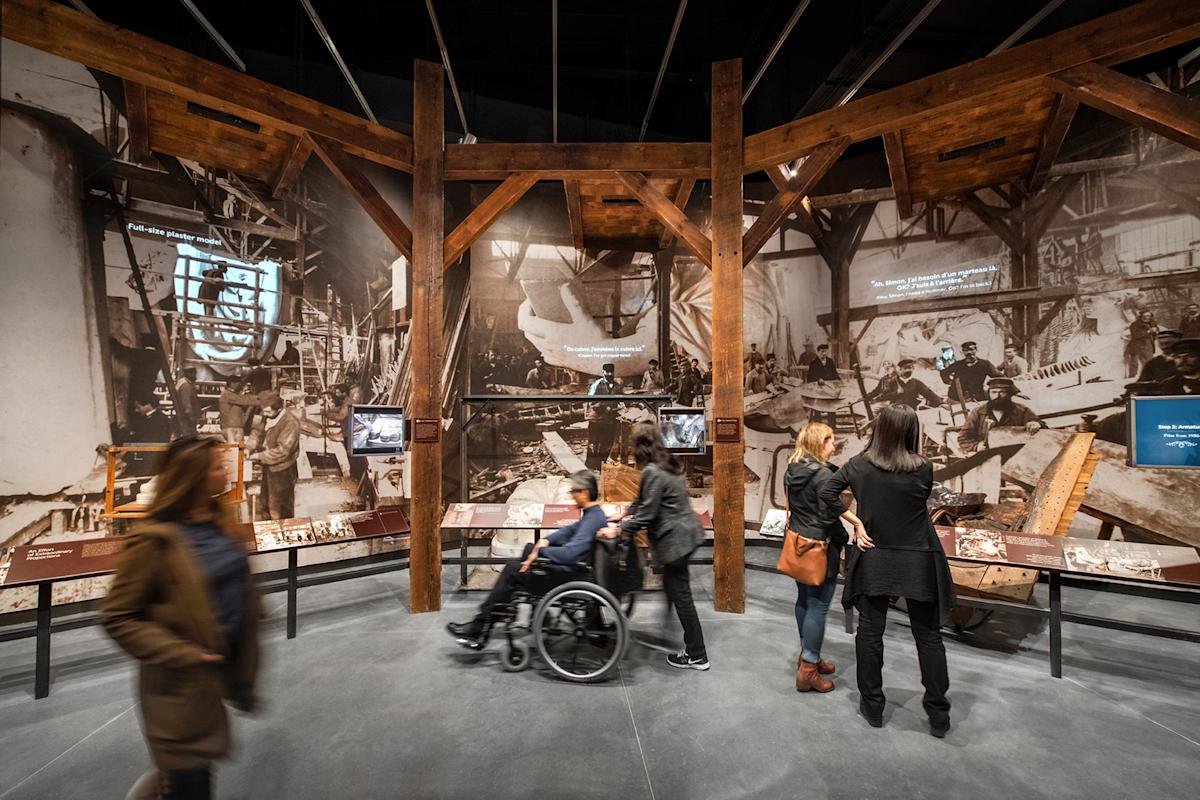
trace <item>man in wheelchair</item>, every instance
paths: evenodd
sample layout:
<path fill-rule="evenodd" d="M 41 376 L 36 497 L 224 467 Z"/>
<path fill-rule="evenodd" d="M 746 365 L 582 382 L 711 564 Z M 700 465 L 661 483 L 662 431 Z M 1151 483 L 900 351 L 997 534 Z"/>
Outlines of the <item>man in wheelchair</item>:
<path fill-rule="evenodd" d="M 579 563 L 590 557 L 597 532 L 608 524 L 606 515 L 598 502 L 598 482 L 594 472 L 582 469 L 570 477 L 571 498 L 582 511 L 580 520 L 557 530 L 533 544 L 527 544 L 522 557 L 506 563 L 489 595 L 480 606 L 477 614 L 469 623 L 448 623 L 447 629 L 459 644 L 470 649 L 478 649 L 483 646 L 483 634 L 494 610 L 507 605 L 518 589 L 530 589 L 534 580 L 541 591 L 577 577 Z"/>

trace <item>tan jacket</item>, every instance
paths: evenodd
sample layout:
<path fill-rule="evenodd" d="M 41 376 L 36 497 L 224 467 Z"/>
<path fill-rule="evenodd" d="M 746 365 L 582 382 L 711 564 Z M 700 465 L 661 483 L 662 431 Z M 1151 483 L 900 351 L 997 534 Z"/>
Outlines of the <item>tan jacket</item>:
<path fill-rule="evenodd" d="M 204 767 L 228 753 L 230 743 L 227 714 L 222 698 L 245 710 L 252 710 L 258 659 L 258 621 L 260 613 L 258 594 L 251 580 L 247 588 L 247 606 L 241 641 L 232 649 L 223 641 L 207 579 L 177 525 L 150 521 L 139 524 L 124 543 L 114 582 L 102 605 L 103 626 L 118 645 L 140 662 L 139 691 L 143 728 L 155 764 L 160 771 Z M 231 653 L 224 664 L 201 663 L 204 653 Z"/>

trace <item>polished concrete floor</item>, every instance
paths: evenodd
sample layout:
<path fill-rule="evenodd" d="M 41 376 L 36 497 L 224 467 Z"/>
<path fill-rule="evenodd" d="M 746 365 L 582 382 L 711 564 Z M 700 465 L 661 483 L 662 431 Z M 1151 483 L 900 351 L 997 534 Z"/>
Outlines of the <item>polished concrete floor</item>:
<path fill-rule="evenodd" d="M 883 729 L 871 729 L 856 715 L 853 639 L 843 632 L 840 607 L 831 612 L 825 653 L 842 670 L 831 695 L 798 695 L 791 684 L 798 647 L 791 605 L 795 586 L 777 575 L 749 572 L 747 610 L 743 616 L 713 612 L 709 567 L 692 570 L 713 669 L 707 673 L 674 671 L 657 650 L 635 645 L 616 679 L 601 685 L 567 685 L 537 670 L 503 674 L 493 653 L 478 657 L 457 648 L 441 629 L 448 620 L 466 618 L 478 597 L 454 593 L 455 574 L 447 568 L 443 613 L 413 616 L 407 612 L 408 574 L 397 572 L 301 590 L 300 636 L 284 639 L 280 594 L 270 596 L 261 716 L 235 719 L 236 754 L 218 770 L 219 798 L 608 798 L 661 800 L 715 798 L 1155 798 L 1194 797 L 1200 773 L 1200 646 L 1074 625 L 1065 626 L 1064 680 L 1049 677 L 1045 626 L 1028 618 L 997 615 L 972 633 L 948 636 L 953 728 L 945 741 L 928 736 L 913 648 L 903 615 L 894 615 L 886 640 L 885 684 L 888 700 Z M 36 702 L 32 695 L 33 640 L 0 643 L 0 798 L 120 798 L 149 762 L 139 734 L 130 663 L 95 627 L 55 635 L 52 694 Z M 1065 589 L 1067 609 L 1198 628 L 1195 607 Z M 640 604 L 632 622 L 644 635 L 661 632 L 662 602 L 653 597 Z"/>

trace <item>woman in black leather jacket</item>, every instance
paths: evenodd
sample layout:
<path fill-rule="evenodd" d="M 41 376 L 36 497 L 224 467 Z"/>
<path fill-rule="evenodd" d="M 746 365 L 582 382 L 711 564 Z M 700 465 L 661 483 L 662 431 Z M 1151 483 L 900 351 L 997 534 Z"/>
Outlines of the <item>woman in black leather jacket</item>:
<path fill-rule="evenodd" d="M 829 541 L 826 579 L 820 586 L 811 586 L 798 582 L 795 612 L 802 648 L 796 671 L 796 690 L 802 692 L 810 691 L 827 692 L 834 688 L 833 682 L 822 676 L 834 673 L 835 665 L 820 658 L 827 614 L 836 586 L 842 547 L 849 539 L 837 512 L 819 498 L 818 493 L 836 469 L 827 463 L 835 448 L 833 430 L 826 424 L 813 422 L 806 425 L 800 432 L 784 480 L 788 498 L 788 529 L 806 538 Z"/>

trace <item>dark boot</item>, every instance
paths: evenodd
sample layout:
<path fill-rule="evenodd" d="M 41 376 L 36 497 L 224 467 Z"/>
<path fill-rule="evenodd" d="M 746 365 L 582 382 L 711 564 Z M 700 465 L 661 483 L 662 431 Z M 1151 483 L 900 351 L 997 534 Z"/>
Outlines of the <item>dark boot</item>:
<path fill-rule="evenodd" d="M 484 626 L 483 622 L 478 617 L 467 623 L 456 623 L 452 622 L 447 625 L 447 630 L 459 645 L 473 649 L 479 649 L 482 645 L 481 639 Z"/>
<path fill-rule="evenodd" d="M 860 699 L 859 710 L 860 714 L 865 718 L 869 725 L 875 728 L 882 728 L 882 713 L 874 713 L 869 709 L 865 700 Z"/>
<path fill-rule="evenodd" d="M 834 687 L 833 682 L 819 675 L 818 664 L 801 660 L 796 679 L 796 688 L 798 692 L 816 691 L 822 693 L 831 691 Z"/>
<path fill-rule="evenodd" d="M 833 674 L 836 670 L 836 666 L 832 663 L 822 659 L 817 662 L 817 667 L 819 674 L 824 675 Z"/>

